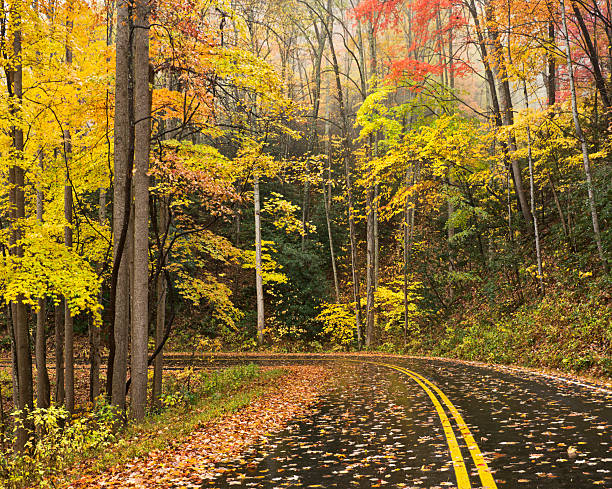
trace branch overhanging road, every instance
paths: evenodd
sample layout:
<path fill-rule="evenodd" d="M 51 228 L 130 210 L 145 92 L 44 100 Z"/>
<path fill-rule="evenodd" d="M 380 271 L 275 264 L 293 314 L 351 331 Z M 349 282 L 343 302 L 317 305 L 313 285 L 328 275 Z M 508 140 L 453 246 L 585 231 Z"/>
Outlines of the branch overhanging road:
<path fill-rule="evenodd" d="M 272 364 L 317 361 L 331 362 L 337 381 L 320 399 L 311 413 L 295 421 L 283 431 L 272 436 L 267 443 L 253 447 L 238 460 L 226 465 L 226 474 L 203 487 L 256 487 L 267 488 L 298 487 L 330 487 L 471 488 L 612 488 L 612 392 L 604 388 L 544 377 L 438 360 L 385 358 L 333 358 L 249 357 L 248 361 Z"/>

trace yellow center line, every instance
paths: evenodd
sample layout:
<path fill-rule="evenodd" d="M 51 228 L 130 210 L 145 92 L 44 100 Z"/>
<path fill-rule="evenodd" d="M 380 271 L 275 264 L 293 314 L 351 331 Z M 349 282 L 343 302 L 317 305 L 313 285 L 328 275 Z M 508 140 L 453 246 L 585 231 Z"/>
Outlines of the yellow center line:
<path fill-rule="evenodd" d="M 418 383 L 428 395 L 434 405 L 438 415 L 441 421 L 450 452 L 457 481 L 457 489 L 470 489 L 471 486 L 464 459 L 462 455 L 456 438 L 450 422 L 439 400 L 427 385 L 418 378 L 412 375 L 400 367 L 392 365 L 372 362 L 368 362 L 376 365 L 380 365 L 388 367 L 408 375 Z"/>
<path fill-rule="evenodd" d="M 427 379 L 419 374 L 401 367 L 399 368 L 417 381 L 420 379 L 433 388 L 440 397 L 451 413 L 454 418 L 467 445 L 478 471 L 482 484 L 482 489 L 497 489 L 496 483 L 486 462 L 478 446 L 467 425 L 459 412 L 449 399 L 437 386 Z"/>
<path fill-rule="evenodd" d="M 462 436 L 465 441 L 478 472 L 482 485 L 482 489 L 497 489 L 497 486 L 489 468 L 475 440 L 463 418 L 457 409 L 439 387 L 421 375 L 405 368 L 390 364 L 368 361 L 364 361 L 369 364 L 387 367 L 408 375 L 426 392 L 434 404 L 435 408 L 442 423 L 453 463 L 457 480 L 458 489 L 470 489 L 471 487 L 464 460 L 451 425 L 442 405 L 436 396 L 429 387 L 435 391 L 446 406 L 455 420 Z M 360 361 L 346 359 L 353 362 L 360 363 Z"/>

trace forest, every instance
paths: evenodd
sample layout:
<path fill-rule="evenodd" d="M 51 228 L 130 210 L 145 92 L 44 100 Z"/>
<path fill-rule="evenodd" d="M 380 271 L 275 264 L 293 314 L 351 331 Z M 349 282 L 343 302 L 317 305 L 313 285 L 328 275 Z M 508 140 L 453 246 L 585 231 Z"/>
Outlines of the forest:
<path fill-rule="evenodd" d="M 200 353 L 226 351 L 319 352 L 367 351 L 445 357 L 612 376 L 612 261 L 612 11 L 608 0 L 116 0 L 7 0 L 0 9 L 0 47 L 3 75 L 0 85 L 0 350 L 0 402 L 3 448 L 15 426 L 17 451 L 32 443 L 30 410 L 60 407 L 72 415 L 99 401 L 138 421 L 161 404 L 165 397 L 164 357 L 172 352 Z"/>

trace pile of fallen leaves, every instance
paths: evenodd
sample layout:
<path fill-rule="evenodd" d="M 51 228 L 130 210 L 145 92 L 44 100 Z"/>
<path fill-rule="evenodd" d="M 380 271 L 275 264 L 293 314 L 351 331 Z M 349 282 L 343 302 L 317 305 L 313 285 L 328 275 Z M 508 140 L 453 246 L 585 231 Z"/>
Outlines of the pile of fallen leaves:
<path fill-rule="evenodd" d="M 321 366 L 290 366 L 285 368 L 289 373 L 277 379 L 266 389 L 263 394 L 241 410 L 224 416 L 201 426 L 186 439 L 177 441 L 172 448 L 151 452 L 148 456 L 116 466 L 101 474 L 90 473 L 71 483 L 68 488 L 78 489 L 96 487 L 111 488 L 137 488 L 199 487 L 205 482 L 214 478 L 225 469 L 216 466 L 236 458 L 246 447 L 258 443 L 265 443 L 268 436 L 284 427 L 293 418 L 306 412 L 328 380 L 328 370 Z"/>

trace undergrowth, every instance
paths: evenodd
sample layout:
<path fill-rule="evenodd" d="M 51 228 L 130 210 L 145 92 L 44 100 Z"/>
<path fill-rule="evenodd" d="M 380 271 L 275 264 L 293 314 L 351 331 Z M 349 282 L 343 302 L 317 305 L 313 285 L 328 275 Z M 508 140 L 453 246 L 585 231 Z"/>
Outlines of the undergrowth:
<path fill-rule="evenodd" d="M 609 293 L 605 287 L 593 287 L 588 290 L 552 290 L 544 297 L 525 304 L 511 312 L 483 303 L 466 310 L 460 317 L 452 317 L 445 324 L 443 334 L 426 338 L 419 352 L 435 356 L 445 356 L 493 363 L 552 368 L 575 373 L 585 373 L 608 377 L 612 377 L 612 310 Z"/>
<path fill-rule="evenodd" d="M 282 375 L 285 371 L 278 369 L 264 372 L 254 364 L 236 366 L 210 373 L 185 369 L 169 380 L 165 387 L 161 408 L 151 413 L 140 423 L 129 422 L 119 430 L 115 430 L 117 417 L 113 408 L 100 399 L 93 410 L 71 419 L 69 414 L 62 406 L 34 410 L 27 415 L 27 422 L 34 427 L 35 436 L 24 453 L 15 454 L 8 447 L 0 455 L 0 489 L 18 489 L 24 487 L 57 487 L 63 478 L 70 478 L 71 474 L 81 475 L 81 466 L 86 460 L 87 470 L 95 472 L 146 454 L 153 450 L 166 448 L 190 433 L 201 424 L 243 407 L 262 392 L 262 383 Z M 9 447 L 8 438 L 4 446 Z"/>

